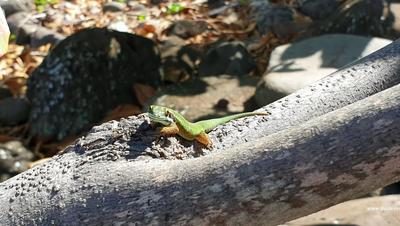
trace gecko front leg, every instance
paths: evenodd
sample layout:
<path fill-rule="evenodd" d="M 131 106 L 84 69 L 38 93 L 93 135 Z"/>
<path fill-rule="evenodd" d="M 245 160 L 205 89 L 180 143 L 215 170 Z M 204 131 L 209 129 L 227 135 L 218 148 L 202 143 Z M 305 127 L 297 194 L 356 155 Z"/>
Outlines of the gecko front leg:
<path fill-rule="evenodd" d="M 173 136 L 179 133 L 179 129 L 175 123 L 172 123 L 171 125 L 163 127 L 159 130 L 160 135 L 166 137 Z"/>

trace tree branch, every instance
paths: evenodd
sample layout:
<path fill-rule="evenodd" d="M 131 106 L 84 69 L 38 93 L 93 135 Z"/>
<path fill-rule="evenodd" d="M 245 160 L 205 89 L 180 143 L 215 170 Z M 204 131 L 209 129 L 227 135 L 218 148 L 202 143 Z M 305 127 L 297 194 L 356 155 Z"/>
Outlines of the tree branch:
<path fill-rule="evenodd" d="M 164 155 L 163 158 L 174 158 L 186 150 L 199 151 L 191 144 L 174 138 L 158 141 L 148 134 L 152 131 L 142 116 L 105 124 L 95 128 L 84 138 L 50 161 L 25 172 L 0 184 L 0 221 L 7 225 L 33 224 L 106 225 L 133 222 L 140 224 L 186 224 L 193 225 L 216 224 L 257 224 L 275 225 L 316 211 L 339 202 L 350 199 L 400 179 L 400 109 L 399 85 L 393 86 L 399 82 L 400 45 L 398 41 L 376 53 L 332 75 L 310 88 L 304 89 L 278 102 L 266 107 L 273 115 L 266 122 L 263 117 L 239 120 L 217 129 L 212 134 L 216 147 L 210 155 L 186 160 L 170 160 L 150 159 L 148 154 L 163 153 L 167 150 L 174 150 L 175 155 Z M 367 98 L 365 97 L 392 86 L 393 87 Z M 351 76 L 354 72 L 360 77 Z"/>

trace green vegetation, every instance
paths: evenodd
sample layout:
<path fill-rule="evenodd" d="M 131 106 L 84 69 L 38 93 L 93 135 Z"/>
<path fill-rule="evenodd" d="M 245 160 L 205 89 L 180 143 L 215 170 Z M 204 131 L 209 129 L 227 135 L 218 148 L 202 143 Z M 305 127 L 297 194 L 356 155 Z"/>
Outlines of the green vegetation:
<path fill-rule="evenodd" d="M 146 20 L 146 16 L 144 15 L 141 15 L 137 16 L 138 21 L 140 22 L 144 22 Z"/>
<path fill-rule="evenodd" d="M 243 6 L 248 5 L 250 4 L 250 0 L 238 0 L 239 4 Z"/>
<path fill-rule="evenodd" d="M 16 34 L 11 33 L 9 38 L 9 42 L 13 42 L 16 41 Z"/>
<path fill-rule="evenodd" d="M 51 4 L 49 5 L 55 4 L 59 2 L 59 0 L 34 0 L 34 2 L 36 6 L 37 11 L 40 12 L 44 11 L 45 6 L 49 4 Z"/>
<path fill-rule="evenodd" d="M 181 12 L 181 11 L 185 9 L 181 4 L 177 3 L 173 3 L 168 7 L 167 12 L 169 14 L 177 14 Z"/>

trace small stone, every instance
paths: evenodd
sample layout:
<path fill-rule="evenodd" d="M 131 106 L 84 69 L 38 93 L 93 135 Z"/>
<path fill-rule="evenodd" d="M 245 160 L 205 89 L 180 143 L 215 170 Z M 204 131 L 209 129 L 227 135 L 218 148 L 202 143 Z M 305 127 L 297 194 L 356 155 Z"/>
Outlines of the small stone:
<path fill-rule="evenodd" d="M 257 30 L 263 34 L 267 34 L 269 32 L 273 31 L 279 36 L 283 35 L 278 33 L 280 32 L 274 31 L 282 27 L 288 27 L 288 24 L 295 23 L 294 18 L 294 10 L 287 6 L 283 6 L 272 4 L 267 1 L 254 1 L 250 4 L 251 14 L 252 16 L 257 23 Z M 291 32 L 285 31 L 287 34 Z"/>
<path fill-rule="evenodd" d="M 392 13 L 393 17 L 393 22 L 391 26 L 390 33 L 391 33 L 390 35 L 395 39 L 399 38 L 400 36 L 400 3 L 390 3 L 390 12 Z"/>
<path fill-rule="evenodd" d="M 7 17 L 7 22 L 9 26 L 11 33 L 17 34 L 20 27 L 24 25 L 23 24 L 27 23 L 27 21 L 29 21 L 32 16 L 33 15 L 29 12 L 26 12 L 22 11 L 24 12 L 19 12 L 15 13 L 10 16 Z"/>
<path fill-rule="evenodd" d="M 162 68 L 164 74 L 163 79 L 165 81 L 170 81 L 174 83 L 181 81 L 193 76 L 193 73 L 196 69 L 196 62 L 200 60 L 201 53 L 196 50 L 189 45 L 185 45 L 185 41 L 176 36 L 169 36 L 167 40 L 159 44 L 160 52 L 161 52 L 163 61 Z"/>
<path fill-rule="evenodd" d="M 10 29 L 12 33 L 16 34 L 16 44 L 21 45 L 29 45 L 34 48 L 50 43 L 51 44 L 55 44 L 64 39 L 65 36 L 53 30 L 41 26 L 38 22 L 31 18 L 33 14 L 26 12 L 18 12 L 7 18 Z"/>
<path fill-rule="evenodd" d="M 65 38 L 65 36 L 53 30 L 40 26 L 36 26 L 36 29 L 34 33 L 29 34 L 30 36 L 30 46 L 34 48 L 40 47 L 40 46 L 48 44 L 56 44 Z M 26 30 L 25 26 L 21 28 Z M 31 29 L 26 29 L 29 30 Z"/>
<path fill-rule="evenodd" d="M 18 124 L 26 122 L 28 118 L 30 110 L 30 106 L 27 100 L 21 98 L 17 98 L 9 97 L 0 101 L 0 124 L 8 126 L 18 125 Z"/>
<path fill-rule="evenodd" d="M 129 7 L 131 8 L 128 10 L 136 15 L 146 16 L 148 14 L 148 10 L 146 6 L 139 3 L 135 1 L 129 1 L 128 4 Z"/>
<path fill-rule="evenodd" d="M 213 44 L 202 58 L 199 67 L 199 75 L 201 76 L 220 75 L 224 74 L 228 75 L 243 76 L 248 74 L 256 68 L 256 64 L 253 58 L 241 42 L 218 42 Z"/>
<path fill-rule="evenodd" d="M 153 5 L 159 5 L 159 4 L 164 2 L 167 0 L 150 0 L 150 3 Z"/>
<path fill-rule="evenodd" d="M 11 97 L 12 95 L 12 94 L 8 87 L 4 85 L 0 84 L 0 102 L 3 98 L 4 99 L 8 97 Z"/>
<path fill-rule="evenodd" d="M 126 6 L 126 4 L 118 2 L 112 1 L 114 2 L 108 2 L 103 5 L 103 12 L 120 12 L 124 10 Z"/>
<path fill-rule="evenodd" d="M 207 23 L 204 21 L 195 21 L 185 20 L 181 20 L 173 23 L 167 30 L 167 34 L 170 35 L 175 35 L 180 37 L 184 39 L 189 39 L 187 38 L 193 37 L 202 33 L 206 31 L 207 29 Z"/>
<path fill-rule="evenodd" d="M 222 0 L 207 0 L 207 4 L 209 9 L 216 9 L 224 6 L 225 4 L 226 3 Z"/>
<path fill-rule="evenodd" d="M 28 12 L 32 12 L 35 8 L 34 1 L 30 0 L 0 0 L 0 6 L 5 12 L 5 14 L 8 18 L 8 16 L 17 12 L 25 11 Z"/>
<path fill-rule="evenodd" d="M 297 0 L 299 11 L 306 15 L 311 17 L 313 19 L 322 19 L 326 18 L 332 14 L 339 7 L 341 0 Z"/>
<path fill-rule="evenodd" d="M 121 32 L 129 32 L 129 28 L 127 24 L 123 21 L 115 21 L 117 22 L 112 22 L 112 23 L 108 25 L 108 29 L 109 29 Z"/>
<path fill-rule="evenodd" d="M 11 141 L 4 143 L 0 143 L 0 182 L 12 176 L 22 172 L 29 168 L 28 164 L 32 161 L 34 157 L 33 153 L 24 147 L 20 141 Z M 25 185 L 21 183 L 21 188 Z"/>

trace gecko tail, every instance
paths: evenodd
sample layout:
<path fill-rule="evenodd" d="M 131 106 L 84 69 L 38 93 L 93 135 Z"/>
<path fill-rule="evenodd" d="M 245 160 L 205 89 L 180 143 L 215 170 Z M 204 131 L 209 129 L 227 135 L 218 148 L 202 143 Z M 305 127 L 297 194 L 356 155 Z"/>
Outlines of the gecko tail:
<path fill-rule="evenodd" d="M 262 115 L 269 115 L 269 113 L 265 112 L 244 112 L 246 113 L 241 113 L 223 117 L 214 119 L 206 120 L 199 121 L 194 124 L 196 124 L 201 126 L 205 131 L 207 133 L 209 132 L 219 125 L 221 125 L 233 120 L 249 116 Z"/>

